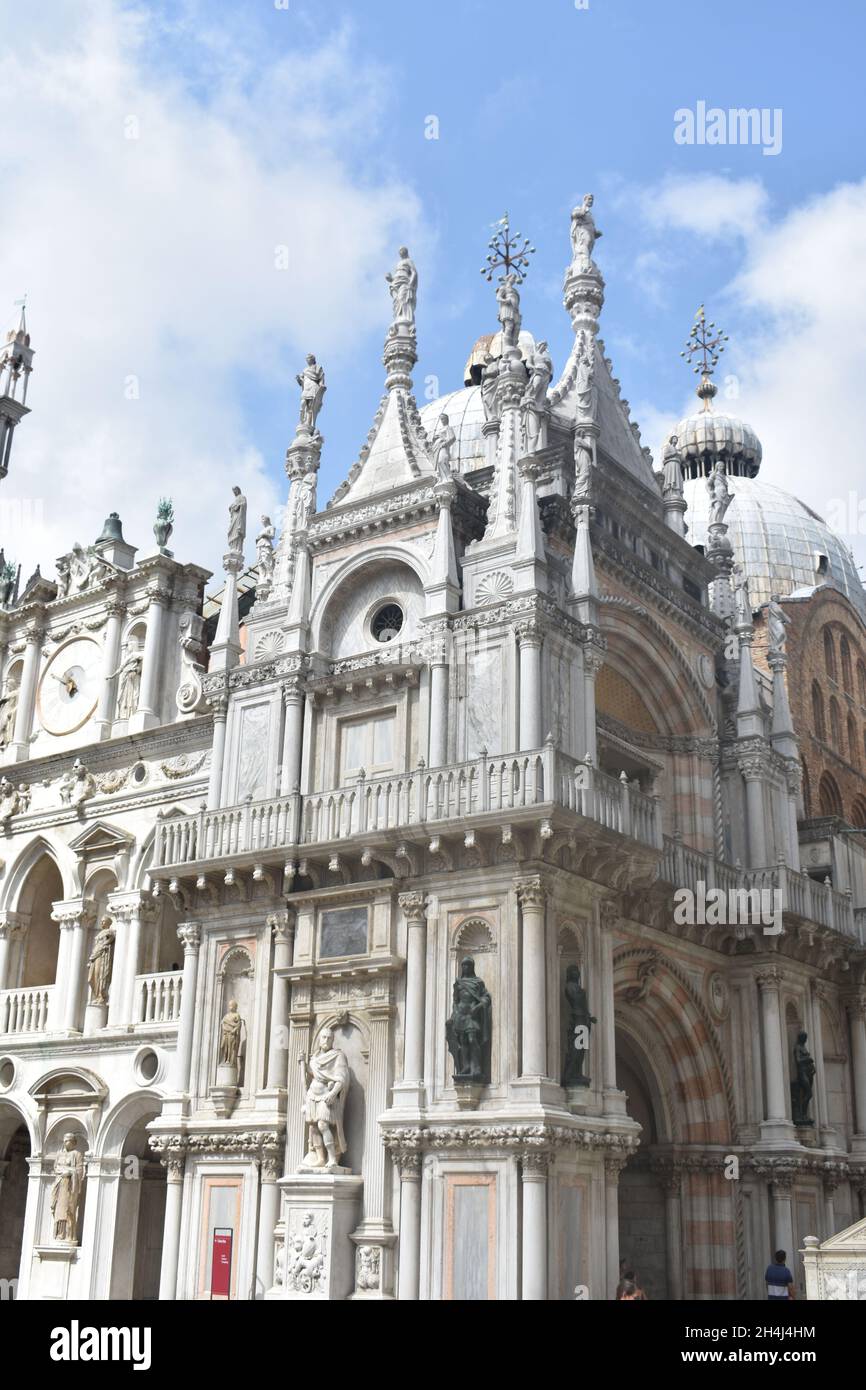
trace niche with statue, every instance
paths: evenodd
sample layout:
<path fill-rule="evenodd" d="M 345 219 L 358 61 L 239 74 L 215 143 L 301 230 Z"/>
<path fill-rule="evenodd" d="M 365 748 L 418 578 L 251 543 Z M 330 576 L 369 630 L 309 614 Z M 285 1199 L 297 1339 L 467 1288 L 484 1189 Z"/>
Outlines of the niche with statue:
<path fill-rule="evenodd" d="M 254 963 L 246 946 L 237 945 L 229 948 L 223 956 L 217 974 L 216 1065 L 215 1080 L 210 1091 L 212 1101 L 221 1117 L 230 1116 L 246 1083 L 249 1022 L 253 1006 L 253 985 Z"/>

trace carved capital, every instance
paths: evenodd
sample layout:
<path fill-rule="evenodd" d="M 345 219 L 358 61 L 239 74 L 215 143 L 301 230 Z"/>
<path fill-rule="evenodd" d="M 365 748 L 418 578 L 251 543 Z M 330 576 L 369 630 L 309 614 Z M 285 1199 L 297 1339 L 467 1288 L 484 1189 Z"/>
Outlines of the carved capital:
<path fill-rule="evenodd" d="M 549 1151 L 543 1150 L 524 1152 L 521 1156 L 521 1174 L 524 1182 L 542 1182 L 546 1180 L 552 1160 L 552 1156 Z"/>
<path fill-rule="evenodd" d="M 304 699 L 304 689 L 303 682 L 298 676 L 293 676 L 282 682 L 281 686 L 283 701 L 286 706 L 293 704 L 302 703 Z"/>
<path fill-rule="evenodd" d="M 532 877 L 518 882 L 516 886 L 517 890 L 518 900 L 523 910 L 543 910 L 546 900 L 546 892 L 544 884 L 540 877 Z"/>
<path fill-rule="evenodd" d="M 543 627 L 537 618 L 529 618 L 515 625 L 517 638 L 521 646 L 533 646 L 540 647 L 543 639 Z"/>
<path fill-rule="evenodd" d="M 764 967 L 757 972 L 755 978 L 760 992 L 778 992 L 784 981 L 784 974 L 777 966 Z"/>
<path fill-rule="evenodd" d="M 420 924 L 426 922 L 427 912 L 426 896 L 422 893 L 414 892 L 408 892 L 399 895 L 398 899 L 399 905 L 408 922 L 412 924 Z"/>
<path fill-rule="evenodd" d="M 194 922 L 187 922 L 179 925 L 177 929 L 177 935 L 183 946 L 185 955 L 189 954 L 193 955 L 198 954 L 201 942 L 201 924 Z"/>
<path fill-rule="evenodd" d="M 296 916 L 294 911 L 289 909 L 282 909 L 267 915 L 267 925 L 271 930 L 275 940 L 279 943 L 288 943 L 293 939 L 296 927 Z"/>

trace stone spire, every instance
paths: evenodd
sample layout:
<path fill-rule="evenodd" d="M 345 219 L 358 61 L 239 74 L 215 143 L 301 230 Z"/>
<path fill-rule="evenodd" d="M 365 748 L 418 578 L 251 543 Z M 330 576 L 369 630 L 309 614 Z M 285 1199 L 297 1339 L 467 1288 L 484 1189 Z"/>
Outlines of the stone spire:
<path fill-rule="evenodd" d="M 267 596 L 267 604 L 287 607 L 292 596 L 299 552 L 306 547 L 307 529 L 317 509 L 317 478 L 324 440 L 316 425 L 326 389 L 324 368 L 318 363 L 314 354 L 307 354 L 305 367 L 295 378 L 301 389 L 301 398 L 295 436 L 286 453 L 285 468 L 289 483 L 289 492 L 284 514 L 283 525 L 275 556 L 273 580 Z"/>
<path fill-rule="evenodd" d="M 20 419 L 30 411 L 26 404 L 29 380 L 34 355 L 26 322 L 25 302 L 21 300 L 21 309 L 18 327 L 8 332 L 0 356 L 0 479 L 8 474 L 14 430 Z"/>

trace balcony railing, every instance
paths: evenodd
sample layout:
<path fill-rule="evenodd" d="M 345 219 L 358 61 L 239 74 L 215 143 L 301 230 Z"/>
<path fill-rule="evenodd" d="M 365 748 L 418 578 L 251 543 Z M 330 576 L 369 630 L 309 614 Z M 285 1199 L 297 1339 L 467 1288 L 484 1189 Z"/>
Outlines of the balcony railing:
<path fill-rule="evenodd" d="M 157 829 L 156 869 L 281 849 L 340 842 L 349 837 L 402 830 L 489 815 L 498 821 L 540 807 L 562 808 L 658 850 L 662 847 L 657 799 L 624 780 L 609 776 L 586 762 L 578 762 L 547 744 L 543 749 L 504 756 L 483 755 L 461 764 L 369 778 L 360 775 L 352 784 L 328 791 L 286 797 L 166 819 Z"/>
<path fill-rule="evenodd" d="M 698 895 L 700 883 L 707 889 L 720 889 L 728 893 L 779 892 L 782 911 L 837 931 L 866 945 L 866 909 L 853 909 L 850 895 L 781 864 L 766 868 L 746 869 L 721 863 L 705 853 L 684 845 L 677 839 L 665 836 L 663 853 L 658 870 L 658 878 L 678 889 L 685 888 Z"/>
<path fill-rule="evenodd" d="M 40 1033 L 46 1031 L 50 1003 L 53 986 L 39 986 L 0 991 L 0 1034 L 21 1034 Z"/>
<path fill-rule="evenodd" d="M 183 971 L 138 975 L 135 980 L 136 1024 L 173 1024 L 179 1022 L 181 1005 Z"/>

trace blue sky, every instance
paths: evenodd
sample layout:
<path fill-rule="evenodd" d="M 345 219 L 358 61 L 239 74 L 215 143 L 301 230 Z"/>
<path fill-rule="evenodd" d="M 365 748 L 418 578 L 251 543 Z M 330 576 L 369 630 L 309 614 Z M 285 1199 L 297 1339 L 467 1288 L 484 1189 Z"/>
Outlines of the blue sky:
<path fill-rule="evenodd" d="M 645 440 L 653 449 L 688 403 L 693 381 L 679 354 L 700 301 L 732 337 L 725 369 L 736 376 L 730 408 L 747 416 L 765 442 L 765 472 L 824 512 L 862 482 L 860 452 L 841 414 L 862 376 L 866 207 L 862 81 L 864 8 L 853 0 L 836 4 L 593 0 L 585 10 L 570 0 L 441 0 L 437 5 L 256 0 L 127 4 L 98 0 L 86 9 L 58 0 L 49 19 L 3 0 L 4 33 L 19 37 L 0 65 L 0 109 L 23 135 L 0 162 L 16 210 L 0 250 L 0 302 L 28 289 L 37 365 L 32 387 L 34 415 L 21 426 L 10 485 L 40 502 L 42 521 L 17 537 L 19 550 L 69 548 L 62 528 L 100 529 L 103 511 L 118 506 L 141 534 L 159 491 L 170 490 L 179 508 L 176 542 L 215 564 L 221 549 L 220 490 L 237 474 L 256 507 L 274 509 L 283 493 L 282 460 L 296 417 L 295 375 L 307 350 L 317 351 L 328 372 L 320 505 L 346 473 L 367 433 L 382 388 L 381 344 L 390 306 L 383 277 L 405 237 L 420 268 L 418 399 L 430 374 L 445 392 L 461 384 L 463 362 L 476 336 L 495 327 L 493 290 L 479 274 L 491 225 L 506 210 L 538 248 L 523 295 L 524 325 L 549 340 L 558 369 L 570 348 L 570 325 L 560 302 L 571 206 L 591 189 L 603 235 L 596 255 L 608 284 L 600 331 Z M 771 157 L 755 146 L 682 146 L 674 142 L 674 112 L 697 104 L 782 110 L 782 149 Z M 116 402 L 119 376 L 142 378 L 136 411 Z M 273 248 L 285 242 L 294 261 L 288 276 L 273 271 Z M 127 111 L 141 124 L 140 139 L 115 138 Z M 60 508 L 51 470 L 77 482 Z M 852 523 L 846 538 L 864 560 L 864 538 Z M 438 118 L 439 139 L 425 139 L 425 120 Z"/>

